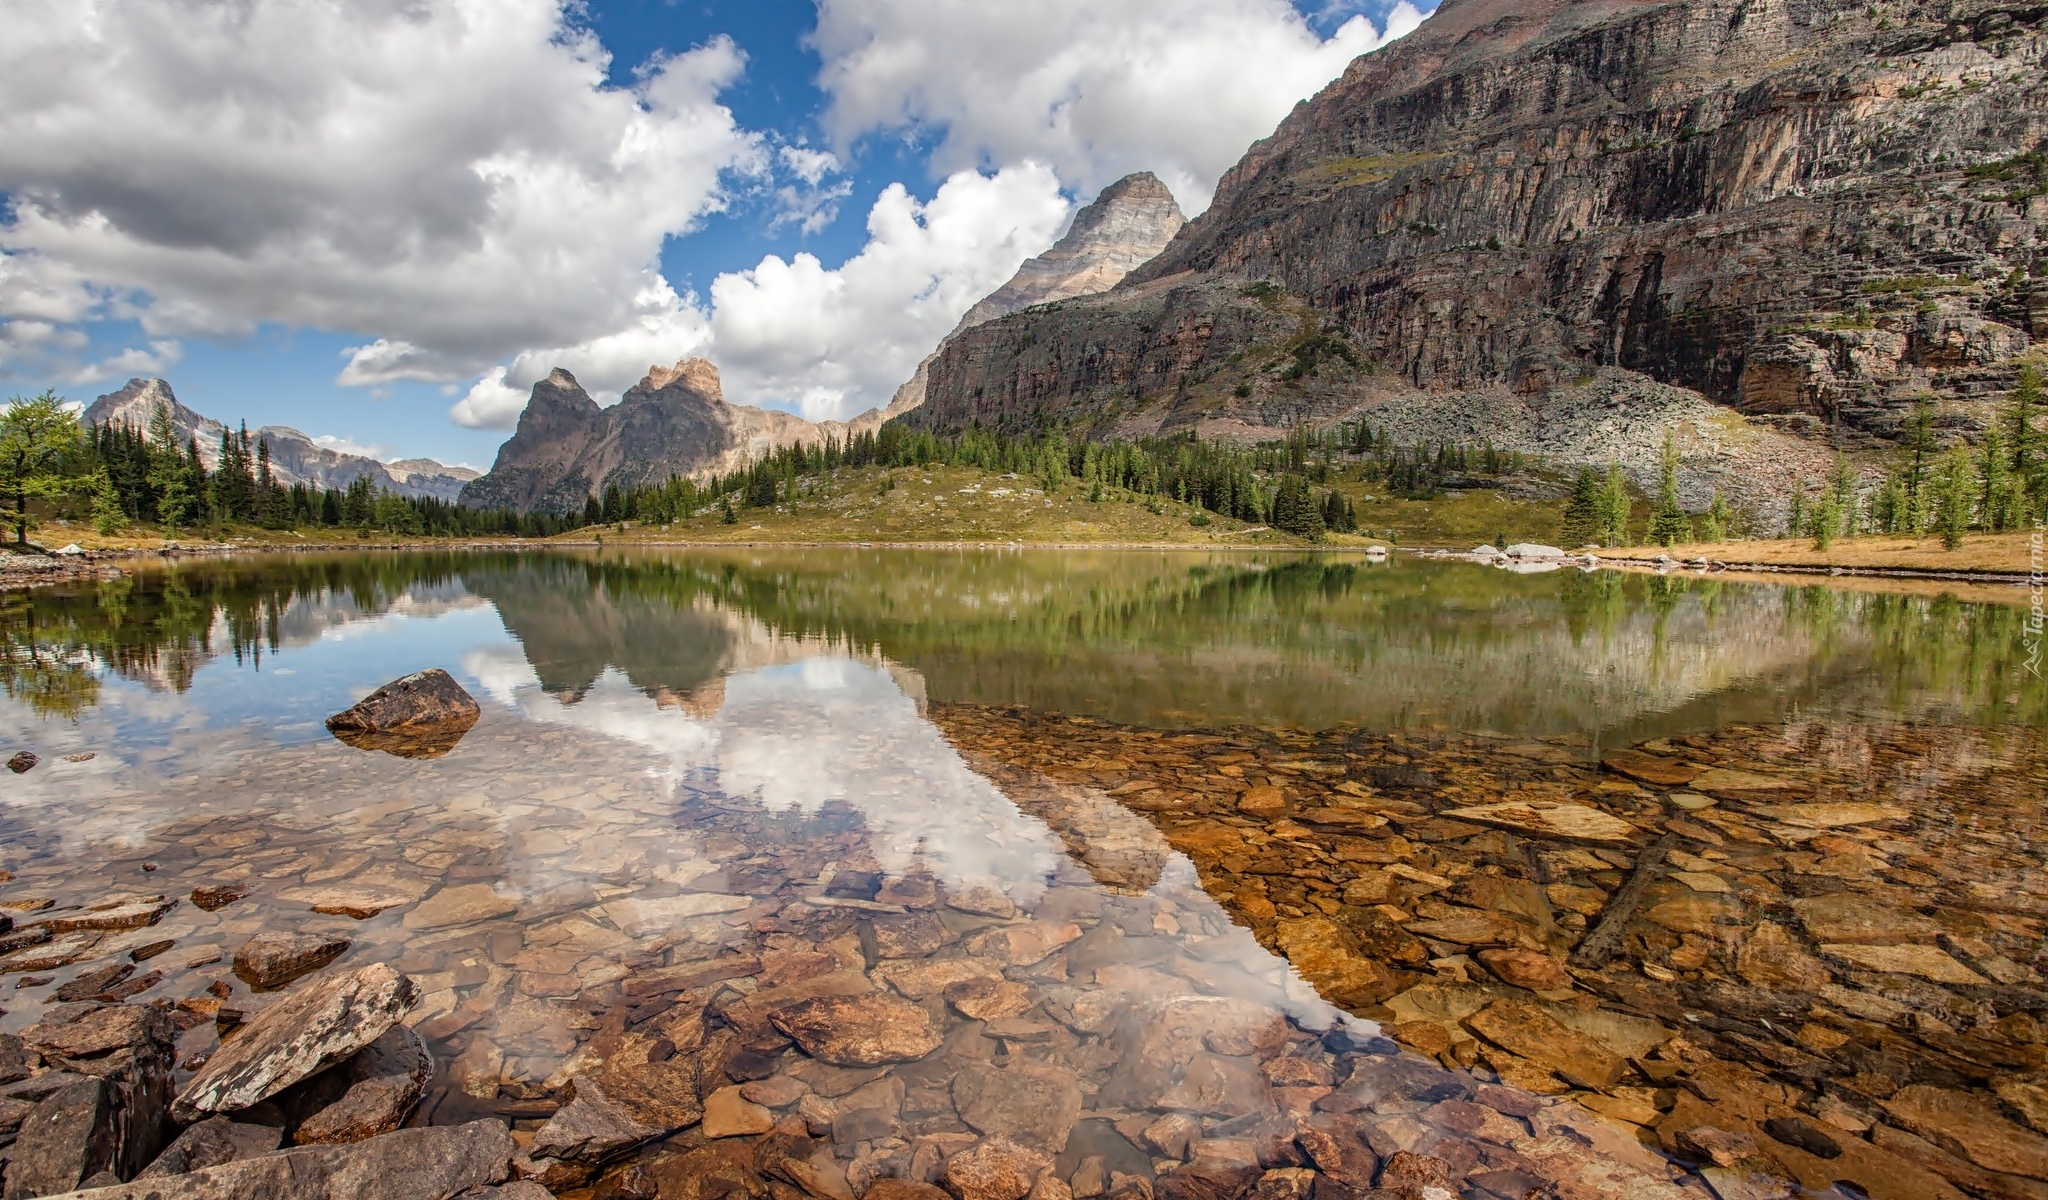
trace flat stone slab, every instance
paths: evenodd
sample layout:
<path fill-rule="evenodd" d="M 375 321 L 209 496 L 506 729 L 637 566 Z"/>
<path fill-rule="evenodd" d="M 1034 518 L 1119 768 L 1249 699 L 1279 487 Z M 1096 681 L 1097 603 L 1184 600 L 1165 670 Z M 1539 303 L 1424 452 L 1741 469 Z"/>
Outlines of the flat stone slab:
<path fill-rule="evenodd" d="M 403 924 L 406 929 L 429 930 L 471 924 L 517 912 L 517 903 L 513 899 L 499 894 L 488 884 L 477 883 L 443 888 L 405 914 Z"/>
<path fill-rule="evenodd" d="M 1806 791 L 1809 787 L 1801 781 L 1739 769 L 1715 767 L 1699 774 L 1689 784 L 1692 790 L 1717 795 L 1731 795 L 1739 798 L 1758 794 Z"/>
<path fill-rule="evenodd" d="M 1599 809 L 1573 803 L 1540 801 L 1518 802 L 1513 801 L 1448 810 L 1444 815 L 1459 819 L 1553 839 L 1611 844 L 1629 841 L 1638 832 L 1634 826 Z"/>
<path fill-rule="evenodd" d="M 422 1038 L 403 1024 L 393 1026 L 379 1038 L 309 1086 L 319 1089 L 328 1079 L 337 1076 L 336 1085 L 347 1084 L 341 1097 L 304 1120 L 295 1131 L 294 1141 L 299 1144 L 359 1142 L 396 1130 L 403 1124 L 436 1071 L 434 1061 Z"/>
<path fill-rule="evenodd" d="M 256 990 L 275 989 L 330 964 L 348 949 L 351 943 L 348 939 L 324 935 L 304 934 L 262 933 L 253 937 L 236 950 L 233 961 L 234 973 Z"/>
<path fill-rule="evenodd" d="M 307 984 L 256 1015 L 240 1033 L 226 1042 L 188 1083 L 171 1106 L 174 1119 L 191 1122 L 204 1115 L 247 1108 L 306 1077 L 346 1059 L 383 1036 L 420 998 L 414 981 L 384 964 L 374 964 Z"/>
<path fill-rule="evenodd" d="M 1911 810 L 1895 805 L 1847 802 L 1816 802 L 1805 804 L 1774 806 L 1760 810 L 1768 816 L 1786 824 L 1810 828 L 1828 829 L 1869 824 L 1909 821 L 1912 816 Z"/>
<path fill-rule="evenodd" d="M 314 912 L 343 915 L 358 919 L 367 919 L 387 909 L 401 907 L 418 901 L 429 890 L 425 882 L 413 882 L 409 886 L 396 883 L 361 881 L 348 881 L 322 884 L 302 885 L 284 889 L 278 893 L 280 899 L 305 904 Z"/>
<path fill-rule="evenodd" d="M 466 1191 L 498 1184 L 508 1177 L 515 1146 L 503 1122 L 482 1120 L 462 1125 L 405 1129 L 351 1145 L 304 1147 L 230 1162 L 180 1175 L 139 1178 L 130 1183 L 64 1194 L 67 1200 L 364 1200 L 446 1200 Z"/>
<path fill-rule="evenodd" d="M 1919 945 L 1893 945 L 1821 944 L 1820 949 L 1823 954 L 1875 971 L 1915 976 L 1939 983 L 1979 985 L 1987 982 L 1983 977 L 1936 947 Z"/>
<path fill-rule="evenodd" d="M 870 1066 L 918 1060 L 938 1048 L 943 1040 L 925 1007 L 877 993 L 854 996 L 823 996 L 798 1002 L 771 1013 L 770 1021 L 812 1057 L 837 1066 Z"/>
<path fill-rule="evenodd" d="M 1602 756 L 1602 764 L 1610 770 L 1629 778 L 1659 786 L 1683 786 L 1707 771 L 1706 767 L 1676 759 L 1654 755 L 1632 750 L 1619 749 L 1609 751 Z"/>
<path fill-rule="evenodd" d="M 754 901 L 744 896 L 710 893 L 688 893 L 678 896 L 655 898 L 627 898 L 608 902 L 602 907 L 605 916 L 624 933 L 636 937 L 664 932 L 685 921 L 699 917 L 728 913 L 749 907 Z"/>
<path fill-rule="evenodd" d="M 135 929 L 154 924 L 178 903 L 177 899 L 156 896 L 122 901 L 86 909 L 81 912 L 56 914 L 41 923 L 57 934 L 78 931 L 110 931 Z"/>

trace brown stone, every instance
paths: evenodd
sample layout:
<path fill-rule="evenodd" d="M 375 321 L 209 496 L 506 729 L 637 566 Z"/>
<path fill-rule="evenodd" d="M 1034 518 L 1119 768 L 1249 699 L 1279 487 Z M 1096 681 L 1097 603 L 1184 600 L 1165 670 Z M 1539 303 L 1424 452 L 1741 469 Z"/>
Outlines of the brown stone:
<path fill-rule="evenodd" d="M 482 1120 L 465 1124 L 404 1129 L 354 1145 L 297 1147 L 280 1153 L 255 1155 L 181 1174 L 143 1178 L 91 1192 L 92 1200 L 363 1200 L 443 1200 L 458 1195 L 489 1195 L 486 1189 L 507 1179 L 515 1146 L 502 1121 Z"/>
<path fill-rule="evenodd" d="M 404 928 L 415 930 L 431 930 L 472 924 L 517 912 L 517 902 L 500 894 L 489 885 L 479 883 L 450 887 L 444 887 L 407 912 L 403 919 Z"/>
<path fill-rule="evenodd" d="M 918 1060 L 939 1046 L 942 1039 L 925 1008 L 878 993 L 852 996 L 821 996 L 780 1007 L 769 1016 L 774 1026 L 795 1041 L 805 1053 L 832 1065 L 857 1067 Z"/>
<path fill-rule="evenodd" d="M 249 895 L 248 889 L 234 885 L 209 885 L 195 888 L 189 897 L 195 906 L 205 911 L 215 911 Z"/>
<path fill-rule="evenodd" d="M 975 1020 L 989 1020 L 1021 1014 L 1032 1006 L 1031 990 L 1024 984 L 1013 981 L 964 980 L 946 987 L 943 994 L 948 1004 L 963 1015 Z"/>
<path fill-rule="evenodd" d="M 1312 916 L 1280 921 L 1275 932 L 1276 941 L 1293 966 L 1311 986 L 1332 1003 L 1355 1008 L 1379 1002 L 1390 989 L 1391 974 L 1380 964 L 1353 951 L 1352 941 L 1338 925 L 1327 917 Z"/>
<path fill-rule="evenodd" d="M 257 1014 L 237 1035 L 221 1046 L 179 1094 L 172 1111 L 177 1119 L 189 1121 L 206 1114 L 244 1109 L 378 1041 L 419 999 L 413 980 L 382 964 L 375 964 L 305 985 Z"/>
<path fill-rule="evenodd" d="M 595 1074 L 572 1077 L 565 1092 L 567 1102 L 537 1130 L 527 1152 L 533 1157 L 592 1164 L 647 1140 L 668 1135 L 699 1120 L 704 1110 L 697 1093 L 695 1064 L 684 1058 L 664 1062 L 609 1066 Z"/>
<path fill-rule="evenodd" d="M 962 1120 L 979 1132 L 1056 1154 L 1063 1150 L 1081 1111 L 1082 1095 L 1076 1073 L 1061 1066 L 1015 1062 L 1004 1068 L 971 1061 L 962 1065 L 952 1082 L 952 1099 Z"/>
<path fill-rule="evenodd" d="M 715 1090 L 705 1097 L 700 1127 L 705 1138 L 719 1138 L 756 1135 L 766 1132 L 774 1126 L 774 1115 L 766 1108 L 745 1098 L 741 1086 L 729 1086 Z"/>
<path fill-rule="evenodd" d="M 1534 1005 L 1522 1001 L 1502 999 L 1466 1018 L 1463 1024 L 1473 1032 L 1509 1052 L 1532 1061 L 1575 1084 L 1593 1090 L 1604 1090 L 1618 1081 L 1626 1068 L 1626 1062 L 1592 1039 L 1567 1028 Z"/>
<path fill-rule="evenodd" d="M 349 939 L 328 935 L 304 934 L 260 933 L 236 950 L 233 961 L 235 974 L 255 989 L 275 989 L 331 963 L 350 947 Z"/>
<path fill-rule="evenodd" d="M 1000 1137 L 990 1137 L 969 1150 L 954 1154 L 945 1164 L 943 1180 L 947 1190 L 960 1200 L 1020 1200 L 1028 1194 L 1039 1176 L 1051 1166 L 1052 1157 L 1044 1152 L 1021 1146 Z"/>
<path fill-rule="evenodd" d="M 1632 750 L 1618 749 L 1606 752 L 1602 757 L 1602 764 L 1609 769 L 1632 779 L 1659 786 L 1678 787 L 1687 784 L 1707 770 L 1703 766 Z"/>
<path fill-rule="evenodd" d="M 53 932 L 59 934 L 77 931 L 115 931 L 137 929 L 154 924 L 178 903 L 175 899 L 156 896 L 147 898 L 108 903 L 90 907 L 82 912 L 57 914 L 44 920 L 43 924 Z"/>
<path fill-rule="evenodd" d="M 424 732 L 430 729 L 457 726 L 465 730 L 477 722 L 482 712 L 476 701 L 443 669 L 434 668 L 409 675 L 382 686 L 348 709 L 327 719 L 326 726 L 332 732 L 388 733 L 401 732 Z"/>
<path fill-rule="evenodd" d="M 1281 789 L 1273 786 L 1255 786 L 1242 793 L 1237 802 L 1238 810 L 1250 816 L 1272 818 L 1284 815 L 1287 810 L 1286 798 Z"/>
<path fill-rule="evenodd" d="M 303 1121 L 293 1135 L 297 1144 L 358 1142 L 398 1129 L 413 1109 L 434 1073 L 434 1060 L 418 1034 L 398 1024 L 338 1066 L 320 1076 L 316 1083 L 345 1088 L 340 1096 Z"/>
<path fill-rule="evenodd" d="M 282 1130 L 274 1126 L 233 1122 L 217 1115 L 187 1127 L 136 1179 L 142 1179 L 184 1174 L 273 1152 L 279 1148 Z"/>
<path fill-rule="evenodd" d="M 1882 1103 L 1888 1115 L 1909 1130 L 1987 1170 L 2048 1181 L 2048 1138 L 2006 1120 L 1988 1099 L 1923 1083 L 1903 1088 Z"/>
<path fill-rule="evenodd" d="M 1348 1187 L 1362 1189 L 1372 1186 L 1379 1164 L 1378 1158 L 1366 1144 L 1357 1123 L 1348 1117 L 1331 1113 L 1319 1113 L 1302 1122 L 1296 1133 L 1296 1142 L 1323 1174 Z"/>
<path fill-rule="evenodd" d="M 1476 955 L 1482 965 L 1507 984 L 1535 991 L 1548 991 L 1570 987 L 1570 979 L 1559 960 L 1538 951 L 1523 949 L 1490 949 L 1481 951 Z"/>

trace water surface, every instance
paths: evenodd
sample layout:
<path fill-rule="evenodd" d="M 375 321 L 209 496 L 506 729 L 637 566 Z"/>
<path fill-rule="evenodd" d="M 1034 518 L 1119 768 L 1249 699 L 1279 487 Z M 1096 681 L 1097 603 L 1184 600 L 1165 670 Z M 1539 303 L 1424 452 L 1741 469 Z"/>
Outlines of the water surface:
<path fill-rule="evenodd" d="M 177 1002 L 189 1018 L 263 1006 L 226 961 L 256 931 L 340 932 L 353 943 L 341 966 L 383 959 L 414 975 L 427 996 L 413 1018 L 442 1066 L 416 1121 L 495 1113 L 536 1128 L 575 1075 L 653 1057 L 698 1055 L 712 1084 L 745 1087 L 827 1144 L 856 1191 L 883 1174 L 930 1178 L 984 1134 L 1035 1140 L 1070 1184 L 1090 1156 L 1147 1179 L 1184 1157 L 1222 1161 L 1291 1119 L 1342 1121 L 1380 1157 L 1423 1153 L 1487 1195 L 1566 1172 L 1590 1152 L 1641 1196 L 1714 1162 L 1688 1130 L 1715 1122 L 1762 1141 L 1750 1170 L 1878 1194 L 1941 1195 L 1923 1167 L 1898 1176 L 1906 1137 L 1970 1158 L 1925 1116 L 1961 1096 L 2024 1136 L 2040 1049 L 2041 864 L 2031 836 L 2047 771 L 2048 690 L 2026 670 L 2025 611 L 2012 603 L 1604 572 L 1520 575 L 1478 566 L 1330 555 L 826 551 L 297 556 L 178 564 L 89 588 L 7 596 L 0 729 L 41 763 L 0 783 L 1 896 L 26 921 L 131 896 L 236 884 L 249 896 L 211 913 L 185 902 L 148 928 L 106 933 L 65 964 L 14 971 L 0 1030 L 21 1029 L 64 982 L 149 942 L 176 941 L 131 977 L 126 1003 Z M 780 1002 L 821 993 L 897 996 L 926 1008 L 945 1046 L 878 1075 L 821 1066 L 766 1018 Z M 485 717 L 448 755 L 418 760 L 344 747 L 320 723 L 382 682 L 431 665 L 447 668 L 484 703 Z M 1025 1128 L 962 1095 L 962 1078 L 1033 1071 L 1066 1115 Z M 1603 841 L 1472 813 L 1504 802 L 1597 811 L 1621 827 Z M 1808 1122 L 1847 1153 L 1822 1159 L 1759 1131 L 1772 1116 Z M 1617 769 L 1627 749 L 1722 785 L 1706 791 Z M 1591 1080 L 1546 1059 L 1581 1037 L 1620 1065 Z M 674 1175 L 706 1139 L 689 1130 L 640 1157 Z M 1643 873 L 1604 958 L 1581 951 Z M 1494 1019 L 1522 1004 L 1549 1021 L 1521 1042 Z M 205 1054 L 217 1027 L 192 1018 L 180 1052 Z M 1143 1132 L 1176 1112 L 1195 1123 L 1195 1140 Z M 1250 1031 L 1203 1043 L 1206 1025 Z"/>

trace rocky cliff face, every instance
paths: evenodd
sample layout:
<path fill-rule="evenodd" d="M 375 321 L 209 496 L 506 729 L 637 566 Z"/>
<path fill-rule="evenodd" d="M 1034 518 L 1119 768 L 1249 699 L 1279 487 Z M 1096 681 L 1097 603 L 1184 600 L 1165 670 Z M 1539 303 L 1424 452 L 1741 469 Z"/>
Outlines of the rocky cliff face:
<path fill-rule="evenodd" d="M 726 403 L 715 365 L 696 357 L 667 368 L 655 367 L 611 408 L 600 408 L 568 371 L 558 368 L 535 386 L 513 436 L 502 445 L 492 470 L 463 489 L 460 502 L 469 506 L 566 513 L 582 511 L 586 498 L 614 485 L 629 488 L 661 484 L 672 478 L 736 470 L 784 445 L 815 444 L 828 436 L 845 437 L 849 426 L 835 422 L 814 424 L 791 414 Z"/>
<path fill-rule="evenodd" d="M 1171 192 L 1149 171 L 1131 174 L 1103 189 L 1091 203 L 1078 211 L 1064 236 L 1046 252 L 1023 263 L 1011 279 L 968 311 L 947 340 L 966 330 L 1032 306 L 1106 291 L 1163 250 L 1187 222 Z M 886 408 L 863 413 L 850 423 L 856 431 L 877 426 L 922 405 L 935 352 L 925 358 Z"/>
<path fill-rule="evenodd" d="M 466 484 L 480 474 L 467 467 L 451 467 L 429 459 L 410 459 L 388 464 L 369 457 L 344 453 L 321 446 L 299 430 L 280 426 L 266 426 L 252 432 L 252 440 L 270 445 L 273 476 L 284 487 L 300 482 L 317 489 L 344 489 L 357 479 L 368 475 L 374 486 L 409 496 L 453 502 Z M 124 423 L 146 431 L 156 406 L 168 408 L 180 442 L 196 438 L 202 460 L 210 470 L 218 466 L 220 438 L 226 426 L 180 404 L 167 380 L 136 378 L 117 391 L 98 397 L 82 417 L 89 423 Z"/>
<path fill-rule="evenodd" d="M 1695 458 L 1735 455 L 1765 466 L 1787 453 L 1777 434 L 1832 432 L 1852 446 L 1893 435 L 1915 395 L 1938 396 L 1949 427 L 1977 426 L 2034 339 L 2048 332 L 2048 254 L 2039 239 L 2048 229 L 2048 91 L 2040 4 L 1841 0 L 1535 0 L 1450 0 L 1414 35 L 1361 59 L 1248 154 L 1221 182 L 1213 207 L 1111 293 L 1026 311 L 956 334 L 931 365 L 928 403 L 909 419 L 934 426 L 1075 419 L 1122 433 L 1181 427 L 1247 435 L 1359 415 L 1412 436 L 1528 436 L 1641 459 L 1641 447 L 1601 431 L 1617 418 L 1676 413 Z"/>

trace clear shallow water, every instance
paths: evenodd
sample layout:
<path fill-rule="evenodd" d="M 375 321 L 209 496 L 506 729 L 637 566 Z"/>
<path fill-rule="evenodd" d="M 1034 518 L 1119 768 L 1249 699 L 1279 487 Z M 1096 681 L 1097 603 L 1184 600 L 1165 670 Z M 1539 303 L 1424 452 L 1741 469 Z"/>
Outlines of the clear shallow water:
<path fill-rule="evenodd" d="M 232 883 L 252 894 L 212 914 L 188 904 L 8 990 L 0 1030 L 21 1029 L 61 983 L 142 943 L 177 941 L 142 967 L 164 976 L 129 1002 L 180 1001 L 209 1016 L 205 987 L 226 983 L 229 1008 L 263 1005 L 219 960 L 258 930 L 337 932 L 354 940 L 343 965 L 384 959 L 415 975 L 442 1070 L 419 1120 L 496 1112 L 538 1125 L 571 1075 L 654 1053 L 761 1054 L 812 1094 L 812 1130 L 844 1095 L 758 1014 L 807 989 L 876 990 L 923 1004 L 948 1042 L 935 1056 L 891 1068 L 888 1120 L 834 1146 L 853 1179 L 902 1171 L 974 1133 L 952 1085 L 974 1063 L 1045 1068 L 1080 1098 L 1072 1136 L 1156 1171 L 1161 1147 L 1093 1124 L 1192 1111 L 1222 1147 L 1274 1112 L 1360 1114 L 1389 1148 L 1428 1150 L 1462 1172 L 1538 1169 L 1546 1130 L 1584 1114 L 1575 1104 L 1506 1116 L 1532 1145 L 1451 1129 L 1436 1108 L 1501 1081 L 1551 1091 L 1460 1023 L 1504 984 L 1479 953 L 1518 938 L 1372 940 L 1374 904 L 1436 923 L 1490 907 L 1471 880 L 1524 877 L 1555 893 L 1528 941 L 1562 957 L 1621 886 L 1634 846 L 1613 862 L 1563 844 L 1495 845 L 1502 831 L 1437 815 L 1551 775 L 1552 796 L 1593 799 L 1656 834 L 1672 789 L 1599 776 L 1598 751 L 1630 743 L 1779 773 L 1821 761 L 1834 773 L 1795 798 L 1906 802 L 1913 818 L 1784 839 L 1755 816 L 1763 849 L 1683 843 L 1727 888 L 1658 881 L 1658 902 L 1710 894 L 1729 911 L 1634 933 L 1622 965 L 1665 1006 L 1583 979 L 1543 1001 L 1681 1024 L 1718 979 L 1783 994 L 1741 972 L 1766 919 L 1825 885 L 1869 890 L 1909 941 L 1934 943 L 1894 893 L 1946 878 L 1913 857 L 1961 828 L 1998 836 L 1948 845 L 1978 859 L 2003 925 L 1948 929 L 2017 972 L 1999 987 L 2035 988 L 2031 824 L 2048 694 L 2024 669 L 2023 609 L 1947 599 L 1612 574 L 1517 576 L 1480 567 L 1301 556 L 802 552 L 621 556 L 360 556 L 200 563 L 89 589 L 8 597 L 5 736 L 43 762 L 0 783 L 1 901 L 46 897 L 62 907 Z M 478 695 L 485 718 L 447 757 L 414 761 L 341 746 L 320 721 L 389 678 L 438 664 Z M 1143 1034 L 1228 1001 L 1285 1017 L 1287 1029 L 1248 1053 L 1152 1044 Z M 1908 973 L 1870 987 L 1968 1029 L 2029 1010 Z M 1414 1019 L 1448 987 L 1447 1050 L 1411 1027 L 1403 1037 L 1459 1069 L 1450 1092 L 1398 1054 L 1325 996 L 1389 1026 Z M 981 978 L 1023 984 L 1018 1011 L 969 1016 L 944 987 Z M 677 993 L 636 982 L 692 963 L 752 969 Z M 1350 885 L 1394 865 L 1440 880 L 1351 897 Z M 1326 916 L 1347 959 L 1333 967 L 1293 945 Z M 1262 781 L 1284 793 L 1286 813 L 1240 811 L 1239 791 Z M 1656 1079 L 1633 1069 L 1607 1095 L 1656 1108 Z M 1616 1143 L 1600 1153 L 1653 1181 L 1670 1187 L 1662 1167 Z M 1243 862 L 1193 847 L 1224 826 L 1252 847 Z M 2009 1063 L 1938 1082 L 1982 1097 Z M 309 911 L 338 901 L 389 906 L 366 921 Z M 1447 795 L 1434 782 L 1476 765 L 1492 772 Z M 214 1026 L 195 1022 L 180 1050 L 204 1054 Z M 1862 985 L 1851 966 L 1812 988 Z M 1278 1052 L 1311 1065 L 1258 1070 Z"/>

